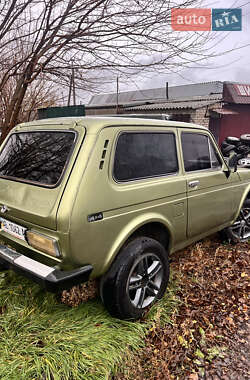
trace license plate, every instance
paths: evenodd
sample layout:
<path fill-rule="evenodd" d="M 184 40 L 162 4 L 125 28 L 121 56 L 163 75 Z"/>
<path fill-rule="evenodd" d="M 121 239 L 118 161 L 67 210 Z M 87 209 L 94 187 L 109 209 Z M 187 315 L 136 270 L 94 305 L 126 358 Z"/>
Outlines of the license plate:
<path fill-rule="evenodd" d="M 26 240 L 25 237 L 25 233 L 27 229 L 19 225 L 9 221 L 3 218 L 1 218 L 1 230 L 6 232 L 22 240 Z"/>

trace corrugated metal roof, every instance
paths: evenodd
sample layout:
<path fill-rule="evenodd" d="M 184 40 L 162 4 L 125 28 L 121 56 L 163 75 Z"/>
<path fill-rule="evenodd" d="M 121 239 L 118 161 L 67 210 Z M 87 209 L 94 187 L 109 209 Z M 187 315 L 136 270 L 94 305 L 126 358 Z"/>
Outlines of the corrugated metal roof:
<path fill-rule="evenodd" d="M 212 82 L 208 82 L 192 84 L 169 87 L 168 92 L 168 99 L 176 99 L 184 97 L 203 96 L 208 96 L 212 94 L 223 94 L 223 82 L 217 81 Z M 166 87 L 161 88 L 150 89 L 142 90 L 122 92 L 120 94 L 119 92 L 118 101 L 120 105 L 137 101 L 145 101 L 162 99 L 166 99 Z M 105 105 L 116 104 L 117 93 L 111 93 L 109 94 L 93 95 L 88 105 L 91 106 L 98 106 Z"/>
<path fill-rule="evenodd" d="M 196 109 L 201 108 L 205 106 L 214 104 L 221 100 L 219 97 L 217 100 L 204 100 L 196 101 L 174 102 L 170 102 L 158 103 L 143 105 L 131 107 L 125 107 L 126 111 L 142 111 L 159 110 L 180 109 Z"/>

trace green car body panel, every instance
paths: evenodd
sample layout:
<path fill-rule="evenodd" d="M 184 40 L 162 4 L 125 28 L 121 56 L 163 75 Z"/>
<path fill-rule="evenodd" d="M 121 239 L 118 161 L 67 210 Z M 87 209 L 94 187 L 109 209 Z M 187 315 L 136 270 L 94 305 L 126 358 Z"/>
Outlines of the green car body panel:
<path fill-rule="evenodd" d="M 235 172 L 229 169 L 210 132 L 201 126 L 179 122 L 108 117 L 81 117 L 79 118 L 63 118 L 42 120 L 21 124 L 12 130 L 10 134 L 34 131 L 70 131 L 75 133 L 75 143 L 58 185 L 54 186 L 46 186 L 0 177 L 0 206 L 5 206 L 10 210 L 3 217 L 32 231 L 51 238 L 57 243 L 60 254 L 57 258 L 32 247 L 26 240 L 22 240 L 1 229 L 0 234 L 1 240 L 22 254 L 45 265 L 57 268 L 62 271 L 68 271 L 88 265 L 92 266 L 91 278 L 99 277 L 106 273 L 122 247 L 135 232 L 147 225 L 166 231 L 167 250 L 171 253 L 188 245 L 193 242 L 231 225 L 236 220 L 244 201 L 250 195 L 250 169 L 239 169 Z M 117 140 L 123 132 L 148 132 L 171 133 L 175 136 L 178 161 L 178 171 L 174 174 L 128 181 L 117 181 L 114 176 L 114 163 Z M 182 149 L 181 136 L 184 132 L 198 133 L 208 136 L 222 163 L 220 169 L 185 172 Z M 190 187 L 190 182 L 195 185 Z"/>

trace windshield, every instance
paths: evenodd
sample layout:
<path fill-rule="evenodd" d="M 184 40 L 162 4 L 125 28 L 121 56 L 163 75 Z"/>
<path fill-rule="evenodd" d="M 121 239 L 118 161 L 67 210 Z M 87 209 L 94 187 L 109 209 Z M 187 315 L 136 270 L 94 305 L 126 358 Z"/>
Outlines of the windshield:
<path fill-rule="evenodd" d="M 0 154 L 0 176 L 2 176 L 27 182 L 34 182 L 45 185 L 56 185 L 61 177 L 73 147 L 76 135 L 74 132 L 70 132 L 64 131 L 60 132 L 44 131 L 34 132 L 27 132 L 15 133 L 10 136 Z"/>

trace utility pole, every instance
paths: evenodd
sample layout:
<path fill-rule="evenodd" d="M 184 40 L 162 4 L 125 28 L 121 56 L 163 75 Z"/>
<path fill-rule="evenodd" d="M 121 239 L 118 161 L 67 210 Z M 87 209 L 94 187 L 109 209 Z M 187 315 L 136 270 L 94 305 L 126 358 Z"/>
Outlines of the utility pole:
<path fill-rule="evenodd" d="M 73 66 L 72 68 L 72 80 L 73 96 L 73 104 L 75 107 L 76 103 L 76 99 L 75 84 L 75 72 Z"/>
<path fill-rule="evenodd" d="M 116 82 L 116 114 L 120 113 L 119 112 L 119 78 L 117 75 Z"/>
<path fill-rule="evenodd" d="M 166 99 L 169 99 L 169 84 L 170 83 L 166 82 Z"/>
<path fill-rule="evenodd" d="M 71 73 L 70 80 L 69 90 L 68 99 L 67 106 L 70 106 L 70 102 L 72 89 L 72 75 Z"/>
<path fill-rule="evenodd" d="M 70 79 L 70 83 L 69 90 L 67 106 L 70 106 L 71 96 L 72 93 L 73 101 L 73 105 L 76 105 L 76 100 L 75 83 L 75 75 L 73 66 L 72 66 Z"/>

